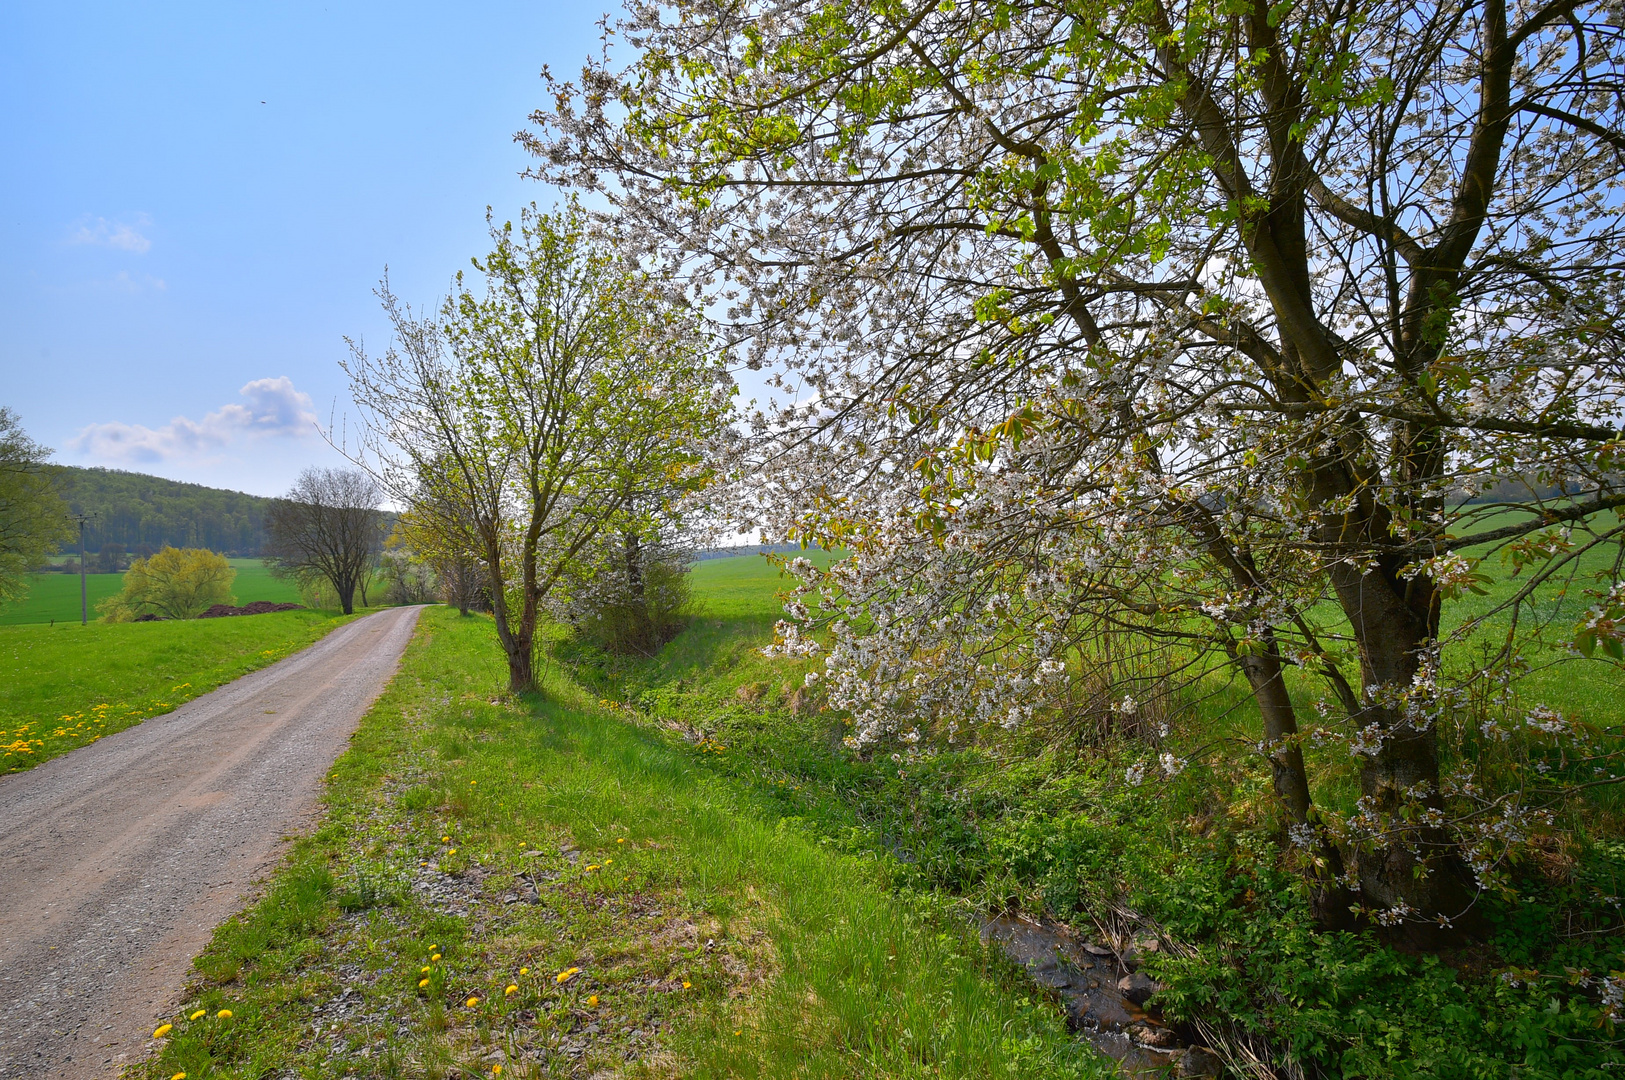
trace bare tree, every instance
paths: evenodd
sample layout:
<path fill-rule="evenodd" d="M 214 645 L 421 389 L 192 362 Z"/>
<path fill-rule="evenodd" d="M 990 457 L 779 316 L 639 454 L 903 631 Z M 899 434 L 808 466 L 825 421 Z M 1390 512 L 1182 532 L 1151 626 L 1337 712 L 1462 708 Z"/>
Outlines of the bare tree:
<path fill-rule="evenodd" d="M 266 519 L 266 554 L 274 572 L 304 580 L 323 578 L 333 586 L 345 614 L 353 612 L 353 597 L 377 558 L 382 538 L 381 491 L 372 478 L 360 470 L 340 468 L 306 468 L 284 498 L 276 501 Z"/>

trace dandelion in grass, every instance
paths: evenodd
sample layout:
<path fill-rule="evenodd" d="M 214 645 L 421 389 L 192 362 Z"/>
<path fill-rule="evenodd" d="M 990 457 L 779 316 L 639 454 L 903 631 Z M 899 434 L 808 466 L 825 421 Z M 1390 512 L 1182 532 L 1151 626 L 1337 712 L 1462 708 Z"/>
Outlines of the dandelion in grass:
<path fill-rule="evenodd" d="M 519 972 L 520 976 L 528 975 L 529 971 L 528 967 L 522 967 Z"/>
<path fill-rule="evenodd" d="M 686 990 L 690 989 L 692 984 L 688 981 L 684 980 L 682 984 L 682 989 Z"/>
<path fill-rule="evenodd" d="M 426 977 L 419 981 L 418 985 L 420 989 L 425 988 L 429 985 L 430 979 Z"/>
<path fill-rule="evenodd" d="M 190 1014 L 189 1020 L 195 1021 L 205 1016 L 206 1014 L 206 1009 L 199 1009 Z"/>
<path fill-rule="evenodd" d="M 436 952 L 431 955 L 430 959 L 431 963 L 439 962 L 442 958 L 442 954 Z"/>
<path fill-rule="evenodd" d="M 216 1019 L 229 1019 L 234 1015 L 230 1009 L 221 1009 L 216 1014 Z"/>
<path fill-rule="evenodd" d="M 518 991 L 518 986 L 514 984 L 509 984 L 504 990 L 504 996 L 510 996 Z"/>
<path fill-rule="evenodd" d="M 599 996 L 595 994 L 589 996 L 587 999 L 587 1005 L 590 1007 L 597 1007 L 599 1000 Z"/>
<path fill-rule="evenodd" d="M 457 854 L 458 848 L 452 848 L 447 851 L 448 856 Z"/>
<path fill-rule="evenodd" d="M 186 1080 L 187 1076 L 186 1072 L 180 1072 L 173 1075 L 169 1080 Z"/>
<path fill-rule="evenodd" d="M 574 978 L 582 970 L 578 967 L 569 967 L 554 977 L 557 984 L 565 984 Z"/>
<path fill-rule="evenodd" d="M 159 1026 L 153 1033 L 153 1038 L 162 1038 L 168 1034 L 173 1028 L 172 1024 L 166 1023 Z"/>
<path fill-rule="evenodd" d="M 426 975 L 430 973 L 431 969 L 429 966 L 423 966 L 420 970 L 420 974 Z"/>
<path fill-rule="evenodd" d="M 480 998 L 476 996 L 470 996 L 466 1002 L 466 1006 L 470 1008 L 476 1007 L 480 1002 Z"/>
<path fill-rule="evenodd" d="M 627 839 L 623 838 L 617 838 L 616 842 L 619 843 L 625 843 Z"/>

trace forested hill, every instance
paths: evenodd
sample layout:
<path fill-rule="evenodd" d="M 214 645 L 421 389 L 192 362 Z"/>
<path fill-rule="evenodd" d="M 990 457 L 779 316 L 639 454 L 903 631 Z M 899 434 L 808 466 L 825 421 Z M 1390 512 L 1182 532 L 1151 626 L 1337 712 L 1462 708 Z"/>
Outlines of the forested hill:
<path fill-rule="evenodd" d="M 257 556 L 264 542 L 263 523 L 270 500 L 259 496 L 117 470 L 52 465 L 47 468 L 57 481 L 59 491 L 73 512 L 98 511 L 100 519 L 86 526 L 86 546 L 89 551 L 100 551 L 104 543 L 117 543 L 132 552 L 143 546 L 156 549 L 166 544 L 179 547 L 203 547 L 232 555 Z M 77 550 L 77 542 L 63 548 Z"/>

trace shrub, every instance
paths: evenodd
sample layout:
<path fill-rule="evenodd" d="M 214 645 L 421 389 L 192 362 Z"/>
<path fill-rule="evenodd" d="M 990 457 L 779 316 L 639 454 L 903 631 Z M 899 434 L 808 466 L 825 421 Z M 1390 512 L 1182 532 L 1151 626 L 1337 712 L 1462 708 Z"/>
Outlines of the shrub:
<path fill-rule="evenodd" d="M 195 617 L 213 605 L 235 603 L 230 588 L 236 574 L 223 555 L 204 549 L 177 549 L 167 546 L 149 558 L 137 559 L 125 575 L 122 591 L 97 606 L 110 622 L 128 621 L 142 614 L 155 614 L 177 619 Z"/>

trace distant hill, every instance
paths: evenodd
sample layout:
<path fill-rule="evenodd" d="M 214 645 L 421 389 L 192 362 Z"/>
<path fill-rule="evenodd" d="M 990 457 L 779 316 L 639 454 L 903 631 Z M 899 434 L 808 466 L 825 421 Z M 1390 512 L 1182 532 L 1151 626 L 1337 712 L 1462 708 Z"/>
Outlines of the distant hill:
<path fill-rule="evenodd" d="M 263 522 L 271 499 L 238 492 L 118 470 L 52 465 L 46 467 L 58 484 L 58 490 L 73 512 L 97 511 L 101 518 L 86 527 L 86 549 L 98 553 L 106 542 L 117 543 L 131 553 L 142 547 L 202 547 L 235 556 L 256 557 L 264 544 Z M 61 550 L 77 552 L 77 540 Z"/>

